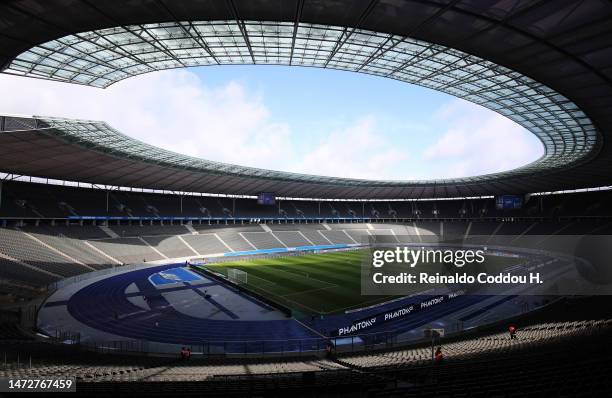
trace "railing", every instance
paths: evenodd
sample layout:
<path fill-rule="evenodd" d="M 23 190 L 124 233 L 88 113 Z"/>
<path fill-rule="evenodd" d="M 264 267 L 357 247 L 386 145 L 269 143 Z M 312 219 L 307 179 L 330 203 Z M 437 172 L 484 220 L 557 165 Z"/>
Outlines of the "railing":
<path fill-rule="evenodd" d="M 321 356 L 325 354 L 327 345 L 331 345 L 336 353 L 347 353 L 365 351 L 376 349 L 397 347 L 415 341 L 402 339 L 387 333 L 379 333 L 365 336 L 351 336 L 344 338 L 322 338 L 287 340 L 233 341 L 205 341 L 200 344 L 177 344 L 159 343 L 142 340 L 108 341 L 99 342 L 89 341 L 81 342 L 80 347 L 86 350 L 102 353 L 131 354 L 159 356 L 177 356 L 183 346 L 190 348 L 193 358 L 228 357 L 278 357 L 289 356 L 293 357 L 300 356 Z"/>
<path fill-rule="evenodd" d="M 152 267 L 161 266 L 157 263 L 134 263 L 136 264 L 118 265 L 113 265 L 112 267 L 86 273 L 62 279 L 47 285 L 47 290 L 49 294 L 59 289 L 69 285 L 91 279 L 102 276 L 125 272 L 133 270 L 142 269 Z"/>
<path fill-rule="evenodd" d="M 149 356 L 166 356 L 173 357 L 178 355 L 182 347 L 190 347 L 193 358 L 230 357 L 276 357 L 325 356 L 327 346 L 331 344 L 334 353 L 341 354 L 366 352 L 378 350 L 387 350 L 412 347 L 418 345 L 431 345 L 431 338 L 425 337 L 423 330 L 429 328 L 430 324 L 411 330 L 391 330 L 382 332 L 336 337 L 284 340 L 230 341 L 203 341 L 199 344 L 175 344 L 138 340 L 94 341 L 90 340 L 80 341 L 79 345 L 82 349 L 103 353 L 108 353 Z M 445 335 L 439 342 L 468 334 L 468 336 L 498 326 L 502 330 L 506 330 L 507 324 L 517 318 L 529 312 L 543 309 L 555 301 L 536 303 L 524 303 L 518 306 L 516 314 L 491 314 L 485 324 L 466 328 L 464 322 L 458 321 L 452 324 L 444 325 Z M 59 336 L 63 334 L 58 330 Z M 69 331 L 66 335 L 72 335 Z"/>

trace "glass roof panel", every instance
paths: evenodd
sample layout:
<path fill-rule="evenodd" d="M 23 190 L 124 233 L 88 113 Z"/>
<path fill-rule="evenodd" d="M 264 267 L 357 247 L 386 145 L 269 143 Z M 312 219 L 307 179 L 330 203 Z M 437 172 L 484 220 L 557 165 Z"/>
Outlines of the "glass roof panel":
<path fill-rule="evenodd" d="M 598 134 L 590 119 L 571 101 L 548 87 L 509 69 L 461 51 L 415 39 L 357 29 L 301 23 L 244 21 L 244 33 L 237 21 L 183 21 L 118 27 L 71 35 L 36 46 L 16 57 L 4 72 L 54 80 L 105 87 L 125 78 L 152 71 L 178 67 L 217 64 L 249 64 L 253 63 L 306 65 L 375 74 L 439 90 L 487 107 L 517 122 L 540 138 L 545 147 L 545 155 L 539 160 L 521 168 L 505 173 L 521 173 L 563 166 L 586 157 L 593 151 L 598 139 Z M 102 123 L 53 119 L 44 119 L 74 139 L 87 141 L 91 145 L 105 146 L 130 156 L 205 170 L 220 169 L 227 173 L 262 174 L 272 177 L 329 182 L 331 178 L 268 171 L 232 165 L 226 165 L 167 152 L 124 136 Z"/>

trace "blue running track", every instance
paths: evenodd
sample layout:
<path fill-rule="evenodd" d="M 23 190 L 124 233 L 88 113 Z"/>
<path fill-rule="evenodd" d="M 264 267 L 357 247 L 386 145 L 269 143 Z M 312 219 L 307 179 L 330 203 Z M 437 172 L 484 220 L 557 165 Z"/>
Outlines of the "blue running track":
<path fill-rule="evenodd" d="M 340 314 L 304 321 L 307 326 L 293 319 L 269 320 L 240 320 L 230 309 L 225 307 L 211 297 L 201 297 L 233 319 L 223 320 L 198 318 L 178 312 L 160 293 L 165 292 L 191 289 L 202 296 L 197 288 L 218 285 L 218 282 L 194 283 L 196 279 L 192 273 L 174 264 L 133 271 L 109 277 L 91 284 L 78 291 L 66 302 L 48 302 L 46 306 L 66 305 L 70 315 L 80 322 L 92 328 L 131 339 L 186 345 L 222 345 L 226 352 L 255 352 L 305 349 L 320 345 L 321 337 L 316 331 L 326 335 L 335 329 L 383 311 L 400 307 L 405 300 L 416 301 L 418 297 L 407 298 L 381 306 L 350 314 Z M 486 299 L 489 296 L 476 296 L 464 295 L 401 319 L 377 325 L 364 333 L 384 332 L 388 336 L 398 334 L 422 326 Z M 171 281 L 177 285 L 160 290 L 150 281 L 159 282 L 152 277 L 161 271 L 177 273 L 183 282 Z M 150 310 L 145 310 L 129 301 L 129 297 L 146 296 Z M 137 285 L 139 293 L 126 293 L 126 288 L 133 283 Z M 260 305 L 265 310 L 271 309 L 250 296 L 242 296 Z M 242 294 L 226 286 L 228 294 Z M 246 340 L 249 344 L 238 344 Z"/>

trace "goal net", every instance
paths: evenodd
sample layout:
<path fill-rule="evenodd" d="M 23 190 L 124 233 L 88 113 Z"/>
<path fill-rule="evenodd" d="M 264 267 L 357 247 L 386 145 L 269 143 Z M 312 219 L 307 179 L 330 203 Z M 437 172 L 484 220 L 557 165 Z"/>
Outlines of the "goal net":
<path fill-rule="evenodd" d="M 248 279 L 248 275 L 247 272 L 237 269 L 228 269 L 228 274 L 227 272 L 228 280 L 236 284 L 247 284 Z"/>

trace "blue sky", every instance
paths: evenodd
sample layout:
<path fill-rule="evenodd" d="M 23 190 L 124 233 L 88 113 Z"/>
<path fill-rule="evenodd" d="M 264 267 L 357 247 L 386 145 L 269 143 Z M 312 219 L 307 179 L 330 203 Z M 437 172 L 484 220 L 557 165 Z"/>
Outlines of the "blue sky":
<path fill-rule="evenodd" d="M 512 122 L 486 109 L 448 95 L 405 83 L 368 75 L 312 68 L 268 66 L 216 66 L 156 72 L 128 79 L 104 90 L 0 75 L 0 90 L 15 94 L 0 100 L 0 108 L 5 113 L 46 115 L 101 120 L 129 135 L 152 144 L 182 153 L 209 159 L 258 167 L 313 174 L 372 179 L 418 179 L 458 177 L 495 172 L 523 165 L 540 157 L 543 149 L 537 138 Z"/>
<path fill-rule="evenodd" d="M 433 114 L 453 99 L 449 96 L 417 86 L 410 86 L 401 82 L 368 75 L 313 68 L 295 68 L 271 66 L 230 66 L 224 67 L 198 68 L 194 70 L 205 85 L 220 87 L 231 81 L 238 83 L 248 92 L 260 97 L 270 111 L 274 122 L 287 124 L 291 129 L 291 139 L 300 156 L 313 151 L 329 137 L 330 133 L 353 127 L 361 120 L 370 127 L 375 134 L 385 139 L 385 148 L 375 147 L 378 151 L 392 147 L 406 153 L 406 160 L 414 158 L 415 148 L 424 148 L 435 143 L 437 134 L 429 134 L 433 131 L 445 131 L 445 125 Z M 398 173 L 388 178 L 402 178 L 402 174 Z M 330 168 L 327 174 L 334 174 L 334 169 Z M 336 147 L 339 153 L 343 147 Z M 412 164 L 411 169 L 420 166 Z M 426 167 L 421 167 L 426 175 Z"/>

